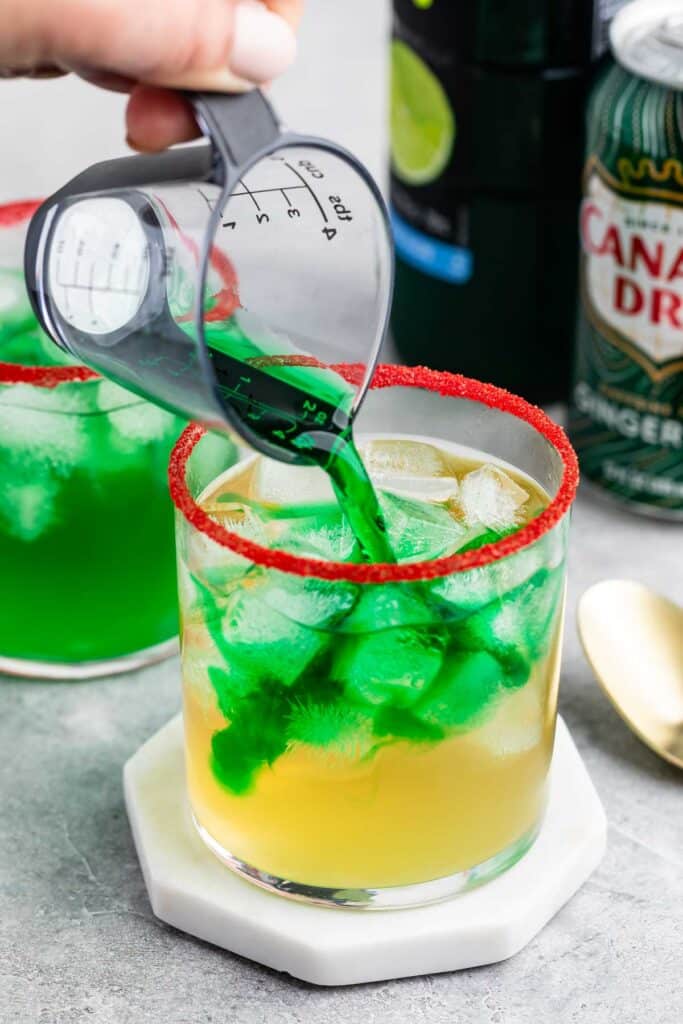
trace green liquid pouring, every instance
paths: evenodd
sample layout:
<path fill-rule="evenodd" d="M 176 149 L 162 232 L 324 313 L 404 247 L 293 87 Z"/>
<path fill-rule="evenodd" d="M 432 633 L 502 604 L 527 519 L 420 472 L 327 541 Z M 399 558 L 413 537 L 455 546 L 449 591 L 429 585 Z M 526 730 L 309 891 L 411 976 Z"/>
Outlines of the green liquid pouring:
<path fill-rule="evenodd" d="M 363 558 L 370 562 L 392 562 L 396 560 L 386 535 L 386 527 L 376 494 L 353 440 L 351 414 L 355 391 L 339 374 L 308 359 L 290 355 L 282 356 L 283 340 L 267 335 L 253 342 L 233 320 L 226 324 L 206 325 L 207 343 L 222 395 L 254 436 L 297 456 L 297 461 L 315 464 L 328 474 L 340 506 L 358 542 Z"/>
<path fill-rule="evenodd" d="M 458 578 L 366 587 L 275 573 L 254 573 L 243 587 L 231 576 L 230 587 L 192 572 L 202 620 L 217 653 L 207 672 L 226 725 L 211 735 L 210 765 L 215 778 L 231 795 L 253 794 L 262 769 L 302 745 L 351 762 L 368 762 L 390 744 L 432 744 L 481 725 L 507 694 L 525 685 L 535 663 L 548 657 L 559 600 L 563 571 L 547 572 L 542 560 L 531 559 L 527 572 L 520 571 L 520 585 L 500 586 L 495 566 L 472 577 L 464 587 Z M 243 333 L 234 321 L 206 329 L 209 350 L 224 402 L 229 403 L 256 448 L 264 441 L 326 471 L 365 561 L 395 562 L 401 550 L 396 528 L 400 498 L 383 505 L 393 538 L 351 434 L 354 389 L 337 373 L 294 351 L 268 331 Z M 303 517 L 324 519 L 324 508 L 311 505 L 300 511 Z M 527 642 L 526 619 L 538 626 L 539 643 Z M 483 528 L 473 547 L 502 535 Z M 257 508 L 257 516 L 279 518 L 279 509 Z M 217 500 L 243 502 L 242 494 L 223 494 Z M 419 502 L 408 503 L 420 522 Z M 284 507 L 282 517 L 291 519 L 294 509 Z M 425 530 L 435 523 L 427 516 Z"/>

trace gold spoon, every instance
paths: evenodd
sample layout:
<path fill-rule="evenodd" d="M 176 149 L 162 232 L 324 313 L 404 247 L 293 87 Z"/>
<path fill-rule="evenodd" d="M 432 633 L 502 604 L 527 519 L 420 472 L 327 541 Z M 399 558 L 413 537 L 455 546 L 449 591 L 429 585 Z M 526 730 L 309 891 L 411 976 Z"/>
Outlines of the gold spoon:
<path fill-rule="evenodd" d="M 683 768 L 683 608 L 636 582 L 625 580 L 605 580 L 591 587 L 583 594 L 578 606 L 578 628 L 585 654 L 601 686 L 617 711 L 639 738 L 656 753 L 679 768 Z"/>

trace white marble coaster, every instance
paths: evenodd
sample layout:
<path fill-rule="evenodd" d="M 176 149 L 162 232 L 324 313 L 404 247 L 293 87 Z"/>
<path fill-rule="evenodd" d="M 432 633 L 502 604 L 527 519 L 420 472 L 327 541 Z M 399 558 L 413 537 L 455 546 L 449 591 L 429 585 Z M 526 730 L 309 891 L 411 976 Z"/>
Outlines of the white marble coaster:
<path fill-rule="evenodd" d="M 565 724 L 559 719 L 552 769 L 549 804 L 545 823 L 534 846 L 514 867 L 490 883 L 445 902 L 421 908 L 392 911 L 344 910 L 305 905 L 264 891 L 232 873 L 207 850 L 193 828 L 186 807 L 181 720 L 179 715 L 143 745 L 124 767 L 126 805 L 153 911 L 159 918 L 181 930 L 277 970 L 318 985 L 343 985 L 454 970 L 496 962 L 514 955 L 536 935 L 591 874 L 602 858 L 607 837 L 604 810 Z"/>

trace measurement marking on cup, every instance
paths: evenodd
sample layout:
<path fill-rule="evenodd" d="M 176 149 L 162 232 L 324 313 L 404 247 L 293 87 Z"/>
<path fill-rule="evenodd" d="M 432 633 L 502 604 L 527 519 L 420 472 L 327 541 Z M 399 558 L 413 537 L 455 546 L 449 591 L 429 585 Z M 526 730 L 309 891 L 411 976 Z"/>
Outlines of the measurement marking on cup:
<path fill-rule="evenodd" d="M 219 384 L 222 393 L 239 403 L 246 406 L 246 414 L 248 418 L 257 421 L 268 415 L 276 417 L 287 424 L 287 432 L 292 433 L 297 427 L 296 420 L 285 413 L 279 407 L 258 400 L 251 394 L 240 391 L 241 383 L 251 384 L 251 379 L 242 377 L 237 385 L 233 387 L 226 384 Z"/>
<path fill-rule="evenodd" d="M 284 165 L 300 180 L 313 198 L 325 222 L 328 223 L 328 218 L 316 194 L 302 175 L 290 164 L 286 161 L 284 161 Z"/>
<path fill-rule="evenodd" d="M 95 266 L 95 262 L 93 261 L 90 266 L 90 272 L 88 286 L 87 290 L 88 294 L 88 304 L 91 315 L 95 318 L 95 311 L 93 299 L 94 282 Z"/>
<path fill-rule="evenodd" d="M 245 191 L 231 193 L 230 199 L 248 196 L 255 205 L 259 212 L 257 218 L 259 224 L 270 222 L 270 215 L 265 213 L 255 197 L 259 195 L 274 193 L 282 195 L 287 205 L 288 211 L 294 209 L 293 204 L 288 195 L 289 190 L 306 190 L 313 194 L 309 186 L 305 181 L 301 184 L 288 185 L 275 187 L 249 188 L 241 178 L 240 182 L 244 187 Z M 236 225 L 236 220 L 222 221 L 222 227 L 234 229 Z M 292 215 L 290 212 L 290 220 Z"/>
<path fill-rule="evenodd" d="M 260 213 L 261 208 L 253 192 L 249 188 L 243 178 L 238 180 L 244 189 L 246 194 L 248 195 L 256 207 L 256 208 Z"/>
<path fill-rule="evenodd" d="M 143 256 L 139 264 L 136 286 L 139 294 L 141 294 L 145 286 L 150 262 L 150 247 L 149 243 L 145 245 Z"/>
<path fill-rule="evenodd" d="M 69 301 L 69 292 L 65 289 L 63 298 L 65 309 L 65 316 L 69 319 L 71 318 L 72 314 Z M 56 273 L 57 285 L 60 286 L 60 279 L 62 271 L 62 261 L 61 255 L 57 258 L 56 267 Z"/>
<path fill-rule="evenodd" d="M 212 213 L 216 203 L 216 199 L 208 197 L 202 189 L 198 188 L 197 190 L 199 194 L 204 200 L 208 207 Z"/>
<path fill-rule="evenodd" d="M 121 288 L 109 287 L 108 285 L 84 284 L 63 281 L 58 278 L 56 282 L 56 286 L 66 289 L 84 290 L 90 292 L 95 292 L 108 293 L 140 296 L 140 289 L 128 288 Z"/>
<path fill-rule="evenodd" d="M 229 199 L 248 195 L 253 196 L 268 193 L 275 193 L 280 192 L 284 193 L 289 191 L 307 188 L 307 185 L 291 185 L 287 186 L 283 186 L 257 189 L 252 189 L 242 192 L 232 192 Z"/>

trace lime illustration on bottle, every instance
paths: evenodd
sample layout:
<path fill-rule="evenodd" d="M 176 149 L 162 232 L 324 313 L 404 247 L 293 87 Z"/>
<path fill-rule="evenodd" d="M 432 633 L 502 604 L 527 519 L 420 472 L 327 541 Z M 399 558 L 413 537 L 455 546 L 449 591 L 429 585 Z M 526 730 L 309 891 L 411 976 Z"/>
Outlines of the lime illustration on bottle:
<path fill-rule="evenodd" d="M 426 63 L 404 42 L 395 39 L 391 45 L 391 151 L 394 170 L 398 177 L 409 184 L 418 185 L 433 181 L 443 172 L 451 156 L 456 134 L 455 116 L 447 96 L 439 80 Z"/>

